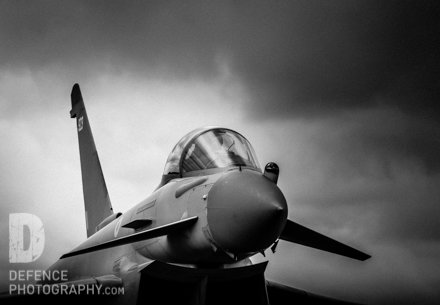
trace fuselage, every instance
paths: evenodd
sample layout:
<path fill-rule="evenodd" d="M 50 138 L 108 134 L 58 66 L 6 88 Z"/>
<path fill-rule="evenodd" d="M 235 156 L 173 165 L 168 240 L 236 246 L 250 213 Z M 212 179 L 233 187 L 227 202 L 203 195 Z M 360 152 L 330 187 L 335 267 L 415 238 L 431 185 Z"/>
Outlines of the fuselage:
<path fill-rule="evenodd" d="M 180 232 L 135 243 L 61 259 L 50 268 L 66 270 L 70 280 L 76 280 L 86 276 L 98 276 L 123 271 L 150 260 L 198 266 L 220 266 L 226 264 L 233 264 L 269 247 L 275 242 L 284 226 L 287 218 L 287 205 L 283 195 L 276 185 L 257 170 L 243 167 L 234 167 L 206 175 L 172 179 L 149 196 L 90 237 L 75 249 L 85 248 L 114 239 L 193 216 L 198 216 L 197 222 L 192 226 Z M 137 228 L 126 227 L 137 220 L 146 221 L 148 225 Z"/>

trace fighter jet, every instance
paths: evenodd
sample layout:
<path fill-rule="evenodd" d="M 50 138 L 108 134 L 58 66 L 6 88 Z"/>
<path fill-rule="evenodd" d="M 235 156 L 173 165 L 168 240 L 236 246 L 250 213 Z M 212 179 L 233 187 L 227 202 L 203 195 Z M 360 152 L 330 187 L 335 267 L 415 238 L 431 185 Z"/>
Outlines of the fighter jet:
<path fill-rule="evenodd" d="M 124 213 L 113 211 L 79 85 L 74 84 L 71 95 L 72 109 L 69 116 L 75 119 L 79 143 L 87 237 L 85 241 L 69 252 L 64 254 L 47 270 L 48 274 L 58 271 L 64 274 L 63 278 L 46 278 L 37 283 L 51 292 L 28 295 L 9 295 L 5 300 L 14 301 L 18 298 L 41 298 L 58 303 L 65 298 L 93 304 L 217 304 L 282 304 L 296 301 L 308 303 L 332 303 L 338 300 L 323 297 L 267 280 L 264 275 L 267 262 L 253 264 L 250 258 L 258 253 L 275 252 L 278 243 L 287 241 L 330 252 L 363 261 L 371 256 L 305 227 L 287 218 L 288 205 L 282 191 L 277 185 L 280 169 L 273 161 L 262 168 L 259 163 L 253 147 L 243 135 L 231 129 L 213 126 L 199 128 L 186 134 L 173 148 L 165 164 L 163 175 L 157 188 L 146 198 Z"/>

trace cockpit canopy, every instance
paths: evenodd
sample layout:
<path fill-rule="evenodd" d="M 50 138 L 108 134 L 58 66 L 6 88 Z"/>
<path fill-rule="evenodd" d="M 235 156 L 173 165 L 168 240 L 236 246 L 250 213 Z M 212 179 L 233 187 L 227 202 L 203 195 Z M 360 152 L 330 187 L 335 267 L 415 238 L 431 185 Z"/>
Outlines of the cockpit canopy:
<path fill-rule="evenodd" d="M 215 169 L 238 166 L 252 168 L 256 170 L 261 171 L 259 164 L 254 151 L 251 145 L 243 136 L 236 132 L 229 129 L 214 127 L 205 127 L 194 130 L 183 137 L 176 145 L 169 156 L 166 163 L 164 171 L 164 175 L 175 174 L 185 175 L 187 173 L 204 170 Z"/>

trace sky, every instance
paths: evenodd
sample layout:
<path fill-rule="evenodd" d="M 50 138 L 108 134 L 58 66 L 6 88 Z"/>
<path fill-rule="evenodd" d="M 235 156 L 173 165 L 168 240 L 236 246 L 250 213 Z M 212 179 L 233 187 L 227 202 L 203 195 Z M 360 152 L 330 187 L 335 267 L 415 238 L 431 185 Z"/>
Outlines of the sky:
<path fill-rule="evenodd" d="M 362 262 L 281 241 L 275 254 L 266 250 L 266 258 L 255 256 L 256 261 L 269 260 L 266 278 L 306 291 L 351 301 L 372 304 L 437 304 L 440 299 L 440 231 L 437 224 L 440 211 L 440 74 L 440 4 L 436 1 L 348 1 L 341 1 L 58 1 L 0 1 L 0 10 L 0 288 L 8 289 L 9 270 L 45 269 L 86 238 L 79 155 L 75 123 L 70 117 L 70 92 L 75 82 L 80 84 L 114 211 L 123 212 L 149 195 L 159 183 L 168 154 L 182 136 L 195 128 L 210 125 L 224 126 L 238 131 L 252 143 L 262 166 L 275 161 L 280 167 L 279 186 L 288 201 L 290 219 L 372 255 L 372 259 Z M 10 213 L 29 213 L 40 217 L 45 229 L 45 248 L 41 256 L 32 263 L 9 264 L 8 222 Z"/>

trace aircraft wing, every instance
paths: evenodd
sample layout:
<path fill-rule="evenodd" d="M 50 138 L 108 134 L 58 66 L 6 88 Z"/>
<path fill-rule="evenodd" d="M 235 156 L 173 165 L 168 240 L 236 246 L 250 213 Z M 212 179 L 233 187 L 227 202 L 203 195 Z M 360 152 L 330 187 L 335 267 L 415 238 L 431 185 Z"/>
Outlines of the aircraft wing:
<path fill-rule="evenodd" d="M 166 235 L 177 232 L 190 225 L 196 222 L 198 218 L 197 216 L 194 216 L 164 225 L 147 230 L 135 233 L 115 239 L 85 248 L 79 249 L 75 249 L 72 251 L 61 256 L 61 259 L 68 257 L 100 250 L 132 243 L 141 241 L 153 238 Z"/>
<path fill-rule="evenodd" d="M 290 220 L 287 220 L 286 224 L 281 234 L 280 239 L 329 252 L 337 254 L 359 260 L 363 261 L 371 257 L 371 256 L 353 248 L 310 229 L 303 226 Z"/>

